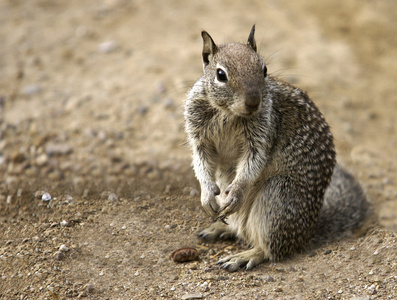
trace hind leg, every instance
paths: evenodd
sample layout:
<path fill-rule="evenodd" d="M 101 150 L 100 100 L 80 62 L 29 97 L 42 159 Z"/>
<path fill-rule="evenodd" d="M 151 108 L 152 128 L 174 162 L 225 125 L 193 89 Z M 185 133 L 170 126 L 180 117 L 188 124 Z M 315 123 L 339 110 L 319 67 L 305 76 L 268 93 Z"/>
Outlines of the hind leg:
<path fill-rule="evenodd" d="M 218 239 L 225 239 L 223 240 L 231 239 L 235 238 L 236 235 L 230 229 L 228 225 L 223 223 L 219 221 L 215 222 L 210 226 L 199 233 L 199 237 L 205 240 L 210 241 L 214 241 Z"/>

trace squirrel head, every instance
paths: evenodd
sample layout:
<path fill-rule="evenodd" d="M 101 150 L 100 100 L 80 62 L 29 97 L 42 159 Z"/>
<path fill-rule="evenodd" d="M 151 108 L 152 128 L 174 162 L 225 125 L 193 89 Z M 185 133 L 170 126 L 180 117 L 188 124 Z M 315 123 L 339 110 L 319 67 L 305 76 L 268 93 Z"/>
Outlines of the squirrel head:
<path fill-rule="evenodd" d="M 257 52 L 256 42 L 254 37 L 255 29 L 255 24 L 250 31 L 247 44 L 237 43 L 230 43 L 217 46 L 210 35 L 206 31 L 202 31 L 203 45 L 203 50 L 202 54 L 204 74 L 203 78 L 204 87 L 206 95 L 212 106 L 238 116 L 248 117 L 259 111 L 261 107 L 266 85 L 267 69 L 264 61 Z"/>

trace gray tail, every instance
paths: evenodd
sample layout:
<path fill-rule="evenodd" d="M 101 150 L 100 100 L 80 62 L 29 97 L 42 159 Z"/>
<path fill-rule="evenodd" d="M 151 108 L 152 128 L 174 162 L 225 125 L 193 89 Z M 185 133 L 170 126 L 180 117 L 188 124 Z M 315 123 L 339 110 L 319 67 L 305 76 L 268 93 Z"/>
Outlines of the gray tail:
<path fill-rule="evenodd" d="M 364 227 L 368 224 L 372 213 L 371 205 L 359 183 L 354 178 L 351 174 L 344 170 L 336 164 L 330 184 L 325 193 L 323 206 L 320 212 L 319 218 L 314 232 L 312 241 L 316 244 L 323 243 L 351 235 L 357 230 Z"/>

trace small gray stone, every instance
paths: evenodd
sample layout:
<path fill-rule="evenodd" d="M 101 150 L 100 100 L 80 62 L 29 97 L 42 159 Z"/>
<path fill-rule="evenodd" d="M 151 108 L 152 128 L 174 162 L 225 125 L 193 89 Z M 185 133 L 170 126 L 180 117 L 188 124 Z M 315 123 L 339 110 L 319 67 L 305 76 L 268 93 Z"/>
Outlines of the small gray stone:
<path fill-rule="evenodd" d="M 71 153 L 72 151 L 72 147 L 66 144 L 47 144 L 45 148 L 46 153 L 48 156 L 59 155 L 67 155 Z"/>
<path fill-rule="evenodd" d="M 195 299 L 203 299 L 203 295 L 201 294 L 186 294 L 181 297 L 182 300 Z"/>
<path fill-rule="evenodd" d="M 61 260 L 64 259 L 65 255 L 60 251 L 57 251 L 55 255 L 55 259 L 57 260 Z"/>
<path fill-rule="evenodd" d="M 89 284 L 86 285 L 86 290 L 88 294 L 89 292 L 89 294 L 94 292 L 94 286 L 93 285 L 89 283 Z"/>
<path fill-rule="evenodd" d="M 42 196 L 42 200 L 47 202 L 51 200 L 51 195 L 50 194 L 46 192 L 46 194 L 45 192 Z"/>
<path fill-rule="evenodd" d="M 118 198 L 116 194 L 112 193 L 110 193 L 108 197 L 108 200 L 113 202 L 117 202 L 118 200 Z"/>

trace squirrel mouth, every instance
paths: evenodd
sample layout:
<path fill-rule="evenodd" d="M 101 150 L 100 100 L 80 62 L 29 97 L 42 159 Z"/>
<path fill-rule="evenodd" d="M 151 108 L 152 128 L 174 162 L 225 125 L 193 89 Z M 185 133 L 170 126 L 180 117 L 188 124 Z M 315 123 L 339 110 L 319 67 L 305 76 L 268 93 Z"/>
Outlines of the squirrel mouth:
<path fill-rule="evenodd" d="M 244 112 L 240 112 L 240 116 L 245 117 L 249 117 L 255 114 L 257 111 L 242 111 Z"/>

